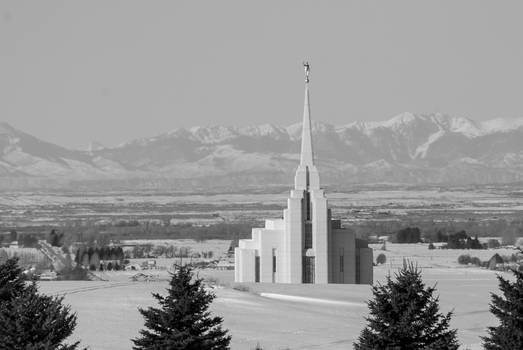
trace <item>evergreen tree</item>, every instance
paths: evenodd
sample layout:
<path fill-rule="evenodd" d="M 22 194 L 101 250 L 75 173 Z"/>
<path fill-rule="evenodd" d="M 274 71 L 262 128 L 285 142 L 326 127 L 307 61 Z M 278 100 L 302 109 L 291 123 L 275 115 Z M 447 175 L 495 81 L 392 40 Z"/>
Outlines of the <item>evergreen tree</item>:
<path fill-rule="evenodd" d="M 22 292 L 25 288 L 25 284 L 21 268 L 18 266 L 16 258 L 6 259 L 6 262 L 0 265 L 0 303 L 11 300 L 14 296 Z"/>
<path fill-rule="evenodd" d="M 2 297 L 0 299 L 0 349 L 19 350 L 35 350 L 39 349 L 54 350 L 75 350 L 78 346 L 79 342 L 69 345 L 62 342 L 71 335 L 76 325 L 76 315 L 70 312 L 70 308 L 62 304 L 63 298 L 46 296 L 38 293 L 36 284 L 25 285 L 21 271 L 17 264 L 17 258 L 7 260 L 5 264 L 0 265 L 0 289 Z"/>
<path fill-rule="evenodd" d="M 110 248 L 105 246 L 103 246 L 100 248 L 99 255 L 100 260 L 108 260 L 109 253 L 108 253 Z"/>
<path fill-rule="evenodd" d="M 387 350 L 458 349 L 459 345 L 456 338 L 457 331 L 448 327 L 452 313 L 444 315 L 439 312 L 439 298 L 434 296 L 435 287 L 426 287 L 421 278 L 421 271 L 411 263 L 404 262 L 404 266 L 395 275 L 395 280 L 388 276 L 385 284 L 373 285 L 374 300 L 369 301 L 370 316 L 366 318 L 368 325 L 361 333 L 354 346 L 356 350 L 379 349 Z"/>
<path fill-rule="evenodd" d="M 124 258 L 124 253 L 123 248 L 119 246 L 118 248 L 117 246 L 117 250 L 116 252 L 118 261 L 119 260 L 123 260 Z"/>
<path fill-rule="evenodd" d="M 11 230 L 10 233 L 9 238 L 10 236 L 10 242 L 17 241 L 18 235 L 16 230 Z"/>
<path fill-rule="evenodd" d="M 512 270 L 516 278 L 514 282 L 505 279 L 501 276 L 498 276 L 500 289 L 503 294 L 502 296 L 492 293 L 492 301 L 490 305 L 490 311 L 500 320 L 500 325 L 488 328 L 488 337 L 483 337 L 485 350 L 502 350 L 523 349 L 523 271 Z"/>
<path fill-rule="evenodd" d="M 89 256 L 88 251 L 83 251 L 81 258 L 81 265 L 87 268 L 88 266 L 89 268 Z"/>
<path fill-rule="evenodd" d="M 385 264 L 387 259 L 386 260 L 386 255 L 384 253 L 380 253 L 377 257 L 376 260 L 376 264 L 381 265 L 381 264 Z"/>
<path fill-rule="evenodd" d="M 70 253 L 66 253 L 65 258 L 65 267 L 63 268 L 70 270 L 73 268 L 73 262 Z"/>
<path fill-rule="evenodd" d="M 97 247 L 90 256 L 89 262 L 89 266 L 95 266 L 95 271 L 100 264 L 99 250 Z"/>
<path fill-rule="evenodd" d="M 53 246 L 60 247 L 62 244 L 63 237 L 63 233 L 57 233 L 55 229 L 52 229 L 48 236 L 46 240 L 49 244 Z"/>
<path fill-rule="evenodd" d="M 156 294 L 152 294 L 158 302 L 161 308 L 150 307 L 146 309 L 139 309 L 140 313 L 144 316 L 146 329 L 140 331 L 141 336 L 133 341 L 135 350 L 158 350 L 162 349 L 181 350 L 214 350 L 229 349 L 230 337 L 221 326 L 223 319 L 219 317 L 212 316 L 208 308 L 215 296 L 204 289 L 203 280 L 199 278 L 193 279 L 192 269 L 188 266 L 178 266 L 176 271 L 172 276 L 166 297 Z"/>
<path fill-rule="evenodd" d="M 82 263 L 83 247 L 81 247 L 76 250 L 74 262 L 79 265 Z"/>
<path fill-rule="evenodd" d="M 0 264 L 2 264 L 6 262 L 9 258 L 8 254 L 4 249 L 0 249 Z"/>

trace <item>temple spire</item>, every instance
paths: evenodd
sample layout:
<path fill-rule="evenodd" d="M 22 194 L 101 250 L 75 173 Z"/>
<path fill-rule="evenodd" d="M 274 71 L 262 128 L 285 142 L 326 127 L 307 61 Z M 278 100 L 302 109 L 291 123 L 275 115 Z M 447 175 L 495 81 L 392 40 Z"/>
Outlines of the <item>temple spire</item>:
<path fill-rule="evenodd" d="M 304 62 L 305 74 L 305 96 L 304 107 L 303 120 L 302 131 L 301 148 L 300 165 L 305 166 L 313 166 L 313 152 L 312 141 L 311 126 L 310 113 L 309 90 L 309 80 L 310 66 L 308 62 Z"/>
<path fill-rule="evenodd" d="M 309 81 L 310 67 L 309 63 L 304 62 L 305 74 L 305 91 L 304 112 L 303 116 L 300 163 L 296 171 L 295 180 L 295 190 L 320 190 L 319 176 L 318 171 L 314 165 L 314 161 L 312 139 L 309 94 Z"/>

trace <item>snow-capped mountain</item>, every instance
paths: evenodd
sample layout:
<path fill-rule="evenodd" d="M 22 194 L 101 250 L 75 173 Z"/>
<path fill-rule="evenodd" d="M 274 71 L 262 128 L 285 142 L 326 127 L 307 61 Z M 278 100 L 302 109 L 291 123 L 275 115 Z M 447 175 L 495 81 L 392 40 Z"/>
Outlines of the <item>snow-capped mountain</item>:
<path fill-rule="evenodd" d="M 213 186 L 240 187 L 291 183 L 292 173 L 297 165 L 301 133 L 301 123 L 283 127 L 268 124 L 248 127 L 195 127 L 188 129 L 176 129 L 154 137 L 138 139 L 110 148 L 96 144 L 87 151 L 70 150 L 38 139 L 3 123 L 0 127 L 0 188 L 17 188 L 49 186 L 84 188 L 101 185 L 115 188 L 158 187 L 166 185 L 190 187 Z M 340 185 L 355 183 L 369 183 L 378 182 L 420 184 L 426 183 L 457 184 L 517 182 L 523 180 L 523 119 L 498 119 L 480 122 L 465 118 L 439 114 L 419 115 L 404 113 L 383 122 L 354 122 L 340 127 L 314 121 L 312 126 L 316 161 L 320 169 L 322 182 Z"/>

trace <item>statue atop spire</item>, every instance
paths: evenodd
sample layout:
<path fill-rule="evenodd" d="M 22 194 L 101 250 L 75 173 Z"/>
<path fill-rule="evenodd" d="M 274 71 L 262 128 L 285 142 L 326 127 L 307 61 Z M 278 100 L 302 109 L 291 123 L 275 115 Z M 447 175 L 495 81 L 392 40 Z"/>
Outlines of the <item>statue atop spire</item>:
<path fill-rule="evenodd" d="M 304 62 L 305 73 L 306 75 L 305 80 L 306 84 L 305 93 L 304 110 L 302 126 L 301 159 L 301 164 L 305 166 L 313 166 L 313 153 L 312 144 L 311 125 L 310 114 L 309 91 L 309 86 L 308 88 L 309 78 L 310 66 L 308 62 Z"/>
<path fill-rule="evenodd" d="M 305 81 L 308 84 L 310 80 L 309 81 L 310 68 L 310 64 L 306 61 L 304 61 L 303 64 L 305 71 L 305 76 L 306 74 Z"/>

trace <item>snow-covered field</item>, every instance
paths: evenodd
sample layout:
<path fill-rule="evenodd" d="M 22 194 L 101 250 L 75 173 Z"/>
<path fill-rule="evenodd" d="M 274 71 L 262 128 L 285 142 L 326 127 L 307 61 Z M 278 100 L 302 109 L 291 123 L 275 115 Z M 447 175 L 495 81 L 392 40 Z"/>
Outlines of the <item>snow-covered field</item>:
<path fill-rule="evenodd" d="M 457 249 L 439 249 L 429 250 L 427 243 L 409 244 L 397 244 L 387 243 L 385 251 L 379 250 L 384 244 L 369 244 L 374 250 L 374 257 L 382 253 L 386 255 L 387 260 L 384 268 L 394 269 L 402 266 L 404 259 L 416 262 L 420 268 L 456 268 L 460 269 L 465 268 L 469 268 L 458 264 L 457 260 L 459 256 L 467 254 L 473 257 L 477 257 L 482 261 L 487 261 L 496 253 L 502 256 L 509 256 L 517 252 L 513 249 L 507 248 L 487 249 L 483 250 Z"/>
<path fill-rule="evenodd" d="M 232 289 L 233 271 L 204 270 L 199 272 L 199 276 L 216 278 L 224 286 L 214 290 L 217 296 L 211 310 L 224 318 L 224 324 L 230 331 L 233 338 L 232 349 L 253 349 L 258 342 L 266 349 L 349 349 L 365 324 L 364 318 L 367 313 L 366 301 L 372 296 L 370 285 L 296 285 L 242 284 L 244 291 Z M 50 294 L 65 294 L 65 300 L 78 314 L 78 325 L 74 336 L 93 349 L 122 350 L 131 348 L 130 339 L 137 336 L 143 325 L 143 319 L 136 309 L 154 304 L 151 292 L 163 293 L 168 284 L 166 279 L 156 282 L 127 282 L 131 272 L 114 273 L 110 282 L 39 282 L 41 291 Z M 426 245 L 390 245 L 386 253 L 391 261 L 406 256 L 423 267 L 423 278 L 427 285 L 437 284 L 442 312 L 454 311 L 452 326 L 459 329 L 459 337 L 464 349 L 481 349 L 480 336 L 485 335 L 485 327 L 496 324 L 496 320 L 489 312 L 490 292 L 499 291 L 495 272 L 473 267 L 460 267 L 455 260 L 461 251 L 428 251 Z M 395 271 L 396 265 L 384 264 L 375 268 L 375 281 L 383 281 L 388 273 Z M 492 251 L 464 251 L 472 255 L 479 252 L 489 258 Z M 161 278 L 167 278 L 167 272 L 161 271 Z"/>

